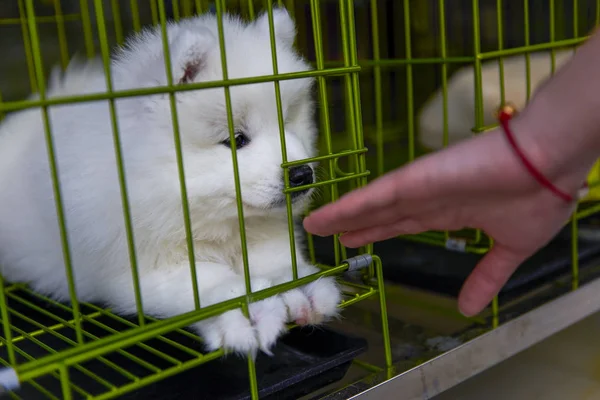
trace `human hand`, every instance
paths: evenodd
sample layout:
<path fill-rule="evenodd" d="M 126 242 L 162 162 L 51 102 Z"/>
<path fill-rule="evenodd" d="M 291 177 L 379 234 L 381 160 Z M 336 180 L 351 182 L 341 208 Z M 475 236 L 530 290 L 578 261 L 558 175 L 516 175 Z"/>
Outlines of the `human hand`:
<path fill-rule="evenodd" d="M 495 296 L 520 264 L 551 240 L 566 223 L 576 204 L 568 204 L 543 187 L 529 175 L 509 145 L 502 132 L 498 129 L 421 158 L 402 168 L 395 170 L 363 187 L 347 194 L 337 201 L 314 212 L 304 220 L 304 227 L 309 232 L 321 237 L 344 232 L 340 238 L 341 244 L 353 248 L 405 234 L 414 234 L 430 230 L 457 230 L 467 227 L 481 229 L 494 239 L 494 246 L 477 265 L 465 282 L 459 296 L 458 305 L 462 313 L 469 316 L 479 313 Z M 555 185 L 570 193 L 576 193 L 584 181 L 591 166 L 584 162 L 556 164 L 556 160 L 545 157 L 544 143 L 519 134 L 524 127 L 516 117 L 511 125 L 528 157 Z"/>

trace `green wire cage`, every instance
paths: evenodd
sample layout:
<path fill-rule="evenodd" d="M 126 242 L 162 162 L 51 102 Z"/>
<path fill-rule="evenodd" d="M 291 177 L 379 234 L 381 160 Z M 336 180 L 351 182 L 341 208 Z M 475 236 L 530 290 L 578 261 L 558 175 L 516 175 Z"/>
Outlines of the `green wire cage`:
<path fill-rule="evenodd" d="M 370 245 L 355 251 L 343 247 L 336 238 L 307 238 L 309 259 L 323 270 L 318 274 L 162 321 L 141 315 L 130 320 L 98 305 L 78 302 L 75 296 L 69 304 L 53 301 L 20 284 L 2 281 L 0 296 L 2 331 L 0 335 L 0 383 L 8 399 L 206 398 L 347 398 L 353 396 L 379 397 L 393 386 L 396 399 L 429 398 L 482 370 L 469 365 L 450 378 L 438 378 L 430 360 L 449 369 L 460 361 L 443 356 L 494 346 L 488 334 L 512 327 L 511 323 L 564 299 L 568 293 L 588 293 L 580 285 L 594 282 L 600 271 L 594 260 L 600 253 L 594 217 L 600 205 L 590 200 L 579 207 L 559 244 L 552 243 L 542 261 L 563 259 L 545 281 L 537 277 L 511 295 L 495 299 L 491 307 L 476 318 L 464 318 L 456 310 L 455 295 L 435 295 L 436 289 L 409 280 L 417 271 L 404 268 L 417 253 L 436 254 L 472 269 L 474 261 L 494 244 L 481 231 L 432 232 Z M 448 144 L 448 89 L 454 73 L 466 66 L 472 67 L 473 103 L 471 131 L 476 135 L 491 128 L 484 113 L 482 67 L 498 60 L 535 51 L 553 52 L 583 43 L 592 28 L 600 22 L 600 1 L 560 0 L 511 2 L 494 0 L 394 0 L 10 0 L 0 5 L 0 48 L 5 56 L 0 64 L 0 119 L 14 111 L 41 107 L 46 119 L 46 140 L 51 151 L 52 124 L 48 122 L 47 109 L 62 104 L 178 91 L 175 86 L 123 93 L 112 91 L 97 95 L 47 99 L 44 94 L 47 73 L 54 64 L 66 67 L 74 54 L 103 58 L 106 67 L 112 49 L 134 31 L 201 13 L 237 13 L 250 20 L 276 6 L 285 6 L 297 23 L 296 46 L 316 67 L 312 72 L 202 83 L 196 89 L 269 82 L 312 76 L 317 79 L 319 157 L 324 172 L 313 186 L 321 190 L 313 208 L 336 199 L 342 194 L 429 151 L 419 141 L 419 112 L 437 90 L 447 104 L 439 110 L 440 140 Z M 287 387 L 272 374 L 283 367 L 270 365 L 268 359 L 227 360 L 222 350 L 207 353 L 199 350 L 200 338 L 185 329 L 189 324 L 239 307 L 247 312 L 248 304 L 327 275 L 337 277 L 343 286 L 342 321 L 331 323 L 340 331 L 369 335 L 368 351 L 351 336 L 319 333 L 299 334 L 294 326 L 286 344 L 298 340 L 304 348 L 304 369 L 290 369 Z M 219 380 L 211 373 L 220 369 L 237 372 L 208 391 L 206 379 Z M 329 345 L 331 351 L 314 369 L 306 357 Z M 453 266 L 446 264 L 424 280 L 445 280 Z M 405 343 L 418 343 L 428 349 L 412 353 L 399 350 Z M 600 307 L 592 307 L 561 321 L 563 327 Z M 194 386 L 192 392 L 167 396 L 171 386 Z M 359 275 L 348 274 L 349 266 L 361 259 L 364 268 Z M 244 387 L 232 397 L 219 392 L 228 386 Z M 452 328 L 435 330 L 431 321 L 446 320 Z M 335 367 L 341 369 L 337 376 L 314 380 Z M 527 346 L 515 339 L 515 347 L 500 357 L 505 357 Z M 503 88 L 496 103 L 513 100 Z M 60 183 L 54 166 L 53 179 L 60 199 Z M 357 345 L 351 348 L 334 347 L 346 340 Z M 524 79 L 499 72 L 503 82 L 510 79 Z M 552 333 L 557 327 L 539 334 L 532 342 Z M 434 345 L 442 335 L 449 346 Z M 63 221 L 63 247 L 69 248 Z M 32 92 L 39 93 L 40 98 L 24 100 Z M 51 165 L 56 165 L 55 155 L 49 150 Z M 297 388 L 284 397 L 282 389 Z M 489 358 L 489 366 L 502 360 Z M 283 162 L 284 171 L 294 163 Z M 185 374 L 187 380 L 172 381 Z M 394 271 L 406 271 L 397 278 Z"/>

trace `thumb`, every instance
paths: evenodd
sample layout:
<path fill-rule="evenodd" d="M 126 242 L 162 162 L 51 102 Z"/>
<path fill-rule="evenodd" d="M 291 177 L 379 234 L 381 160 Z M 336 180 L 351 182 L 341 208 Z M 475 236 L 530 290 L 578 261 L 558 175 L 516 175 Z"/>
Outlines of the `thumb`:
<path fill-rule="evenodd" d="M 467 316 L 474 316 L 483 310 L 499 292 L 510 277 L 518 267 L 527 257 L 517 254 L 509 249 L 500 245 L 495 245 L 479 263 L 465 281 L 458 298 L 458 307 L 461 313 Z"/>

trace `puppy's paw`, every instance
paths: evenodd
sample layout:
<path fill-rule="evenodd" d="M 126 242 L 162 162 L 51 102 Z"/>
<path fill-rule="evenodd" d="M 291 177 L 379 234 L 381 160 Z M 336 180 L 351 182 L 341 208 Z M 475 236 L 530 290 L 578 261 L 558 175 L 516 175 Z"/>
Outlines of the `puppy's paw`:
<path fill-rule="evenodd" d="M 334 277 L 321 277 L 321 278 L 307 285 L 302 288 L 309 299 L 313 308 L 313 312 L 320 316 L 322 322 L 337 316 L 339 312 L 339 308 L 338 307 L 342 299 L 341 290 Z"/>
<path fill-rule="evenodd" d="M 289 320 L 301 326 L 306 325 L 318 325 L 333 317 L 337 316 L 338 312 L 338 306 L 341 301 L 341 292 L 334 278 L 328 277 L 323 277 L 300 288 L 289 291 L 282 295 L 288 309 L 289 315 Z"/>
<path fill-rule="evenodd" d="M 214 351 L 223 348 L 226 353 L 236 353 L 240 355 L 246 355 L 249 353 L 255 355 L 259 346 L 255 331 L 251 323 L 243 314 L 240 310 L 231 310 L 219 316 L 208 319 L 197 324 L 198 329 L 205 342 L 205 345 L 208 351 Z"/>
<path fill-rule="evenodd" d="M 297 288 L 284 293 L 282 295 L 288 311 L 288 322 L 292 322 L 301 326 L 303 325 L 316 324 L 315 318 L 309 298 L 307 296 L 301 288 Z"/>
<path fill-rule="evenodd" d="M 255 331 L 258 345 L 261 351 L 272 356 L 271 349 L 281 335 L 286 331 L 287 311 L 286 306 L 283 300 L 280 296 L 274 296 L 264 300 L 251 304 L 249 308 L 251 323 Z"/>
<path fill-rule="evenodd" d="M 286 305 L 279 295 L 249 304 L 249 320 L 240 309 L 229 311 L 219 316 L 202 321 L 196 325 L 199 332 L 204 339 L 207 350 L 212 351 L 223 348 L 226 353 L 236 353 L 244 357 L 249 353 L 254 358 L 260 349 L 267 354 L 272 356 L 271 349 L 277 340 L 286 329 L 287 313 Z M 253 290 L 258 291 L 270 286 L 270 282 L 266 280 L 257 280 L 252 282 Z"/>

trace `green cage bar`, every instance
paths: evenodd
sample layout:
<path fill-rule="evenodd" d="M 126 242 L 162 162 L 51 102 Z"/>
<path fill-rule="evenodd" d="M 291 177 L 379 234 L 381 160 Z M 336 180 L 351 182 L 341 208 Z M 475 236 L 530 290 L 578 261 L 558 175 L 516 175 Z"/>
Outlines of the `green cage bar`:
<path fill-rule="evenodd" d="M 184 327 L 238 308 L 248 317 L 250 304 L 324 277 L 334 275 L 343 287 L 342 309 L 368 303 L 381 320 L 374 318 L 382 337 L 379 363 L 356 359 L 353 365 L 365 373 L 357 382 L 363 383 L 389 379 L 426 361 L 418 358 L 401 364 L 393 357 L 395 321 L 389 302 L 398 301 L 447 318 L 450 312 L 395 289 L 387 290 L 383 263 L 374 244 L 363 247 L 357 253 L 371 258 L 359 282 L 347 279 L 349 249 L 343 248 L 335 234 L 329 247 L 332 262 L 320 263 L 316 238 L 307 235 L 309 261 L 323 268 L 319 273 L 299 279 L 291 195 L 300 190 L 317 187 L 320 195 L 312 207 L 338 199 L 341 195 L 426 153 L 418 142 L 419 127 L 417 114 L 428 93 L 441 86 L 444 105 L 441 110 L 443 145 L 449 144 L 449 84 L 453 74 L 462 64 L 473 66 L 474 92 L 473 134 L 483 134 L 494 126 L 486 126 L 483 105 L 484 80 L 482 70 L 484 63 L 497 63 L 499 70 L 500 102 L 508 101 L 505 58 L 515 55 L 525 55 L 527 100 L 532 96 L 530 52 L 540 51 L 556 52 L 560 47 L 575 46 L 585 41 L 591 24 L 600 22 L 600 0 L 587 8 L 584 0 L 546 2 L 542 27 L 537 14 L 543 6 L 529 1 L 509 7 L 506 0 L 465 0 L 461 6 L 445 0 L 368 0 L 218 0 L 128 1 L 106 0 L 80 1 L 54 0 L 43 8 L 37 0 L 16 0 L 17 14 L 0 20 L 0 30 L 7 26 L 19 32 L 23 52 L 18 73 L 24 83 L 17 89 L 5 89 L 0 78 L 0 118 L 19 110 L 38 110 L 42 115 L 66 270 L 69 279 L 71 304 L 60 303 L 0 277 L 0 316 L 2 323 L 0 364 L 15 371 L 21 384 L 32 388 L 44 399 L 111 399 L 225 356 L 222 350 L 206 353 L 195 347 L 203 341 Z M 113 140 L 138 318 L 131 320 L 95 304 L 78 303 L 74 280 L 50 115 L 54 106 L 105 100 L 109 104 Z M 196 310 L 172 318 L 161 320 L 144 315 L 133 228 L 120 144 L 119 122 L 115 104 L 121 99 L 160 94 L 169 98 L 183 219 Z M 176 100 L 177 93 L 218 88 L 224 91 L 232 156 L 246 295 L 209 306 L 200 303 L 192 226 Z M 290 246 L 293 281 L 259 291 L 252 288 L 233 116 L 231 87 L 269 82 L 275 92 Z M 217 17 L 223 79 L 180 86 L 173 83 L 166 22 L 212 11 Z M 168 85 L 132 90 L 114 90 L 110 77 L 110 54 L 113 44 L 121 44 L 128 35 L 151 25 L 160 25 Z M 226 12 L 239 12 L 244 19 L 253 19 L 263 12 L 268 13 L 273 75 L 242 78 L 229 78 L 221 16 Z M 306 160 L 288 161 L 280 85 L 283 81 L 310 77 L 316 80 L 315 97 L 318 103 L 319 155 Z M 90 59 L 101 55 L 108 89 L 103 93 L 47 98 L 46 75 L 51 59 L 64 67 L 75 53 L 82 52 Z M 314 71 L 280 74 L 275 49 L 273 8 L 285 6 L 296 21 L 299 33 L 294 45 L 310 57 Z M 467 230 L 459 232 L 432 232 L 397 238 L 483 255 L 494 245 L 482 231 Z M 600 212 L 598 202 L 579 206 L 570 220 L 571 262 L 568 290 L 578 290 L 587 277 L 579 257 L 580 220 Z M 512 306 L 495 298 L 489 309 L 471 321 L 481 332 L 504 326 L 503 312 Z M 298 189 L 289 185 L 289 168 L 311 162 L 322 164 L 318 181 Z M 259 399 L 260 377 L 253 359 L 247 358 L 248 391 L 251 399 Z M 142 368 L 147 374 L 134 373 L 111 359 L 116 354 Z M 120 376 L 118 381 L 107 378 L 88 366 L 93 361 Z M 81 374 L 100 388 L 94 391 L 74 380 Z M 466 14 L 463 31 L 458 32 L 455 19 Z M 34 345 L 43 350 L 44 356 L 33 355 L 26 345 Z M 137 355 L 137 349 L 152 355 L 156 363 Z M 52 41 L 44 41 L 46 29 L 53 29 Z M 193 346 L 173 338 L 172 334 L 193 341 Z M 30 92 L 37 92 L 39 98 L 22 100 Z M 57 383 L 60 390 L 53 390 L 45 379 Z M 449 316 L 463 323 L 465 319 L 456 313 Z M 58 347 L 47 343 L 48 338 L 62 344 Z M 18 392 L 10 392 L 11 399 L 21 398 Z M 523 23 L 510 25 L 510 18 Z"/>

